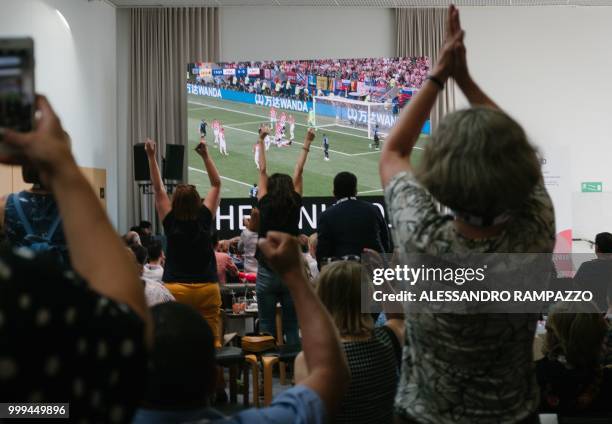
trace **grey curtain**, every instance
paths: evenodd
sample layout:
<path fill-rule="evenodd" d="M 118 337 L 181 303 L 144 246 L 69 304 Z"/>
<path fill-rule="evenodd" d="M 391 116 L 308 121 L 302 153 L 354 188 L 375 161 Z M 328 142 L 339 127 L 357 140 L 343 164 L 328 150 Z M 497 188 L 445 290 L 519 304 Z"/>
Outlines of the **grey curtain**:
<path fill-rule="evenodd" d="M 396 40 L 396 56 L 425 56 L 430 58 L 432 65 L 436 62 L 440 48 L 444 40 L 447 8 L 397 8 L 395 12 L 395 19 L 397 39 Z M 432 131 L 436 129 L 440 120 L 445 114 L 454 110 L 455 106 L 455 94 L 454 81 L 449 79 L 444 90 L 440 93 L 432 111 L 431 118 Z"/>
<path fill-rule="evenodd" d="M 187 116 L 186 83 L 187 63 L 199 61 L 217 61 L 219 57 L 219 8 L 184 8 L 135 8 L 130 10 L 130 69 L 128 101 L 128 133 L 131 140 L 127 147 L 129 184 L 134 188 L 128 190 L 128 219 L 136 226 L 141 217 L 155 223 L 155 215 L 152 196 L 142 196 L 133 181 L 133 144 L 142 143 L 148 136 L 157 142 L 158 159 L 161 167 L 161 157 L 164 153 L 166 144 L 187 144 Z M 183 177 L 186 182 L 186 168 Z"/>

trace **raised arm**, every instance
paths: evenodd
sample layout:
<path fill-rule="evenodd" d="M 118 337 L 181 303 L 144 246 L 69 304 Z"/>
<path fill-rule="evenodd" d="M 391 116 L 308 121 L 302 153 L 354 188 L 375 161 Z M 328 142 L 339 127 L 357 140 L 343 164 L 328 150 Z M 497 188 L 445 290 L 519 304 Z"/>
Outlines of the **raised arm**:
<path fill-rule="evenodd" d="M 344 351 L 341 346 L 338 334 L 331 317 L 314 292 L 312 287 L 304 273 L 298 239 L 287 234 L 270 231 L 265 239 L 260 239 L 259 246 L 267 261 L 282 278 L 287 285 L 294 302 L 302 335 L 302 345 L 309 374 L 301 383 L 316 392 L 325 404 L 328 416 L 333 416 L 343 397 L 348 384 L 349 372 Z"/>
<path fill-rule="evenodd" d="M 258 141 L 259 151 L 259 170 L 258 187 L 257 198 L 258 200 L 264 197 L 267 192 L 267 185 L 268 179 L 265 146 L 264 142 L 265 138 L 269 133 L 269 128 L 266 126 L 262 126 L 260 130 Z"/>
<path fill-rule="evenodd" d="M 195 150 L 203 160 L 206 172 L 209 178 L 210 188 L 206 196 L 203 201 L 204 204 L 209 210 L 214 217 L 220 203 L 221 195 L 221 179 L 218 171 L 213 161 L 208 152 L 205 140 L 201 140 Z"/>
<path fill-rule="evenodd" d="M 294 170 L 293 181 L 294 189 L 298 194 L 302 195 L 303 189 L 303 172 L 306 161 L 310 150 L 310 146 L 315 137 L 315 130 L 311 127 L 307 132 L 305 137 L 304 144 L 301 151 L 299 156 Z"/>
<path fill-rule="evenodd" d="M 452 76 L 472 106 L 486 106 L 496 109 L 500 109 L 496 103 L 475 83 L 470 74 L 468 69 L 466 55 L 466 49 L 464 44 L 460 43 L 454 50 L 454 64 L 452 72 Z M 461 31 L 459 12 L 457 11 L 452 16 L 452 21 L 451 23 L 453 31 Z"/>
<path fill-rule="evenodd" d="M 156 156 L 156 144 L 152 139 L 148 138 L 145 142 L 145 148 L 148 160 L 151 180 L 154 192 L 156 209 L 159 217 L 162 222 L 171 210 L 171 203 L 162 180 L 162 178 Z"/>
<path fill-rule="evenodd" d="M 120 238 L 114 230 L 93 190 L 78 168 L 70 151 L 68 137 L 51 107 L 44 97 L 37 97 L 37 107 L 41 115 L 34 132 L 26 133 L 18 133 L 7 130 L 3 141 L 17 148 L 19 156 L 24 158 L 38 169 L 45 185 L 51 187 L 61 215 L 63 227 L 73 267 L 89 284 L 92 289 L 103 295 L 130 306 L 145 322 L 145 337 L 150 343 L 152 332 L 151 318 L 144 297 L 143 286 L 139 279 L 132 259 L 128 254 Z M 1 157 L 0 162 L 11 163 L 11 158 Z"/>
<path fill-rule="evenodd" d="M 437 98 L 439 93 L 450 74 L 454 65 L 455 48 L 462 44 L 463 32 L 455 24 L 458 20 L 458 10 L 451 4 L 448 11 L 445 43 L 440 52 L 440 56 L 430 76 L 416 95 L 402 113 L 398 121 L 387 138 L 382 150 L 379 165 L 379 171 L 384 188 L 397 173 L 410 170 L 410 157 L 414 146 Z"/>

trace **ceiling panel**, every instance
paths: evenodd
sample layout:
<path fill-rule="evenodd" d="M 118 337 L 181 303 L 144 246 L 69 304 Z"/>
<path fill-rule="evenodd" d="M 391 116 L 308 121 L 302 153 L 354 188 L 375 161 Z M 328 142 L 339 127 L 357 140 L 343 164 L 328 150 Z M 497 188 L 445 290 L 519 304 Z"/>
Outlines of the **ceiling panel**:
<path fill-rule="evenodd" d="M 451 0 L 104 0 L 118 7 L 147 7 L 212 6 L 226 7 L 239 6 L 299 6 L 322 7 L 377 7 L 381 8 L 398 7 L 444 7 L 451 3 Z M 454 0 L 453 3 L 459 6 L 489 7 L 494 6 L 557 6 L 561 5 L 580 6 L 612 6 L 612 0 Z"/>

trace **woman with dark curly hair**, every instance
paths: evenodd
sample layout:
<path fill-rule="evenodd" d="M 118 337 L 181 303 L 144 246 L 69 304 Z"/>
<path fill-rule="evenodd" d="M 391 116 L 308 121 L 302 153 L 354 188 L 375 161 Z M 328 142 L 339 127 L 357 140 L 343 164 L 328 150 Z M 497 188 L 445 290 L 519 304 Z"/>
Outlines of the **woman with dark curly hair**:
<path fill-rule="evenodd" d="M 275 173 L 268 177 L 266 163 L 264 140 L 270 131 L 267 127 L 261 127 L 258 141 L 260 153 L 259 160 L 258 204 L 259 214 L 259 238 L 265 238 L 268 231 L 281 231 L 295 236 L 299 234 L 299 224 L 302 201 L 303 175 L 304 166 L 309 152 L 310 146 L 315 136 L 314 130 L 310 129 L 307 133 L 295 167 L 293 178 L 287 174 Z M 260 321 L 260 331 L 276 336 L 275 310 L 277 301 L 281 303 L 282 311 L 282 323 L 285 340 L 288 345 L 300 345 L 297 320 L 293 302 L 288 289 L 278 276 L 270 268 L 258 250 L 256 256 L 259 262 L 256 284 L 256 290 Z"/>

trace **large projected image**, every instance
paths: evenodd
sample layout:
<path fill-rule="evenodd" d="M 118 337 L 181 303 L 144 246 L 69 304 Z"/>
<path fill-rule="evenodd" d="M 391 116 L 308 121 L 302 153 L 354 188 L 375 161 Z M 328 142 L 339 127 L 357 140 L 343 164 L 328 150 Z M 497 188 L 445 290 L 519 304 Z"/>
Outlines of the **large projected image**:
<path fill-rule="evenodd" d="M 291 175 L 308 127 L 315 127 L 316 134 L 304 173 L 304 196 L 331 196 L 333 178 L 339 171 L 350 171 L 357 174 L 359 195 L 382 195 L 378 171 L 380 148 L 402 109 L 425 81 L 430 65 L 428 57 L 405 58 L 383 58 L 261 61 L 220 63 L 193 63 L 188 65 L 188 85 L 189 181 L 203 194 L 209 187 L 208 178 L 203 169 L 201 160 L 192 149 L 198 144 L 205 125 L 207 145 L 223 179 L 222 198 L 244 198 L 249 196 L 258 176 L 255 155 L 255 145 L 260 127 L 265 124 L 271 128 L 266 142 L 267 173 L 281 172 Z M 429 135 L 429 121 L 424 127 L 414 157 L 418 162 L 419 148 Z"/>

